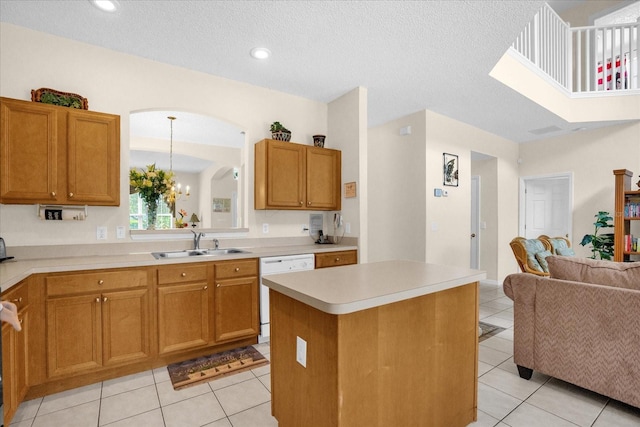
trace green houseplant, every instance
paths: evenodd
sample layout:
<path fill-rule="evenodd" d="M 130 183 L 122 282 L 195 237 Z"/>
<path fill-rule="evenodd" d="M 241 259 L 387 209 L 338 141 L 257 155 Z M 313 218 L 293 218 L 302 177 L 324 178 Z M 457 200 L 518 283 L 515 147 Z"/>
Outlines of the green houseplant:
<path fill-rule="evenodd" d="M 272 139 L 276 140 L 285 141 L 290 141 L 291 137 L 291 131 L 286 128 L 280 122 L 276 121 L 271 124 L 270 129 L 272 135 Z"/>
<path fill-rule="evenodd" d="M 592 254 L 591 258 L 596 259 L 598 253 L 601 260 L 611 260 L 613 257 L 613 252 L 614 242 L 613 233 L 602 234 L 598 235 L 599 231 L 604 228 L 612 228 L 614 224 L 610 223 L 613 219 L 607 211 L 599 211 L 595 216 L 596 220 L 594 223 L 595 229 L 593 234 L 586 234 L 580 243 L 583 246 L 590 244 L 592 245 Z"/>

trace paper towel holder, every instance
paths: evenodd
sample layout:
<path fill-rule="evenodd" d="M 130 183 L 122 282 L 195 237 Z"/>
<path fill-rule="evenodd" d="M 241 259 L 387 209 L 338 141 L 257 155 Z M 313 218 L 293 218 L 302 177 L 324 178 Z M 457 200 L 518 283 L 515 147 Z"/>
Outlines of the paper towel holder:
<path fill-rule="evenodd" d="M 85 220 L 88 215 L 88 205 L 48 205 L 38 204 L 37 206 L 36 215 L 42 220 Z"/>

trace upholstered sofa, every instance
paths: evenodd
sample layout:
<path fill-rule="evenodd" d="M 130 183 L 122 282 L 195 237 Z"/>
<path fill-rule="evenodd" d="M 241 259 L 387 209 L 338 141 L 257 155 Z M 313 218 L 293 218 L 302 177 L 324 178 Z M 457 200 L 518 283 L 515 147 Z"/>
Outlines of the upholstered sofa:
<path fill-rule="evenodd" d="M 514 301 L 514 359 L 522 378 L 530 379 L 533 371 L 538 371 L 640 408 L 640 262 L 620 263 L 573 257 L 549 256 L 547 260 L 550 273 L 549 277 L 520 273 L 507 276 L 503 285 L 505 294 Z"/>

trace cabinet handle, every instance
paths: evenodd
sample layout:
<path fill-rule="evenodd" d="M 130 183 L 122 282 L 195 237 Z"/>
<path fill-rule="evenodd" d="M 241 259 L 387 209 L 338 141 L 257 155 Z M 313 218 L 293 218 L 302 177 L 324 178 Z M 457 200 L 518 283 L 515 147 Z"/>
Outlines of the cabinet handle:
<path fill-rule="evenodd" d="M 303 201 L 300 201 L 300 205 L 303 206 L 304 202 L 303 204 Z"/>
<path fill-rule="evenodd" d="M 17 303 L 21 303 L 23 301 L 23 297 L 18 297 L 20 298 L 14 299 L 10 302 Z"/>
<path fill-rule="evenodd" d="M 21 318 L 19 320 L 20 325 L 21 324 L 23 324 L 23 320 L 25 319 Z"/>
<path fill-rule="evenodd" d="M 103 302 L 107 302 L 108 298 L 107 297 L 103 297 L 103 301 L 102 299 Z"/>
<path fill-rule="evenodd" d="M 97 296 L 95 301 L 98 303 L 100 303 L 100 298 L 98 297 Z"/>
<path fill-rule="evenodd" d="M 51 196 L 54 197 L 56 197 L 56 193 L 54 190 L 52 193 L 51 191 Z"/>
<path fill-rule="evenodd" d="M 216 287 L 220 287 L 222 285 L 219 283 L 217 283 Z"/>
<path fill-rule="evenodd" d="M 340 260 L 339 256 L 338 258 L 337 256 L 335 259 L 335 262 L 339 262 Z"/>
<path fill-rule="evenodd" d="M 207 290 L 208 288 L 208 287 L 206 284 L 203 288 L 203 290 Z"/>
<path fill-rule="evenodd" d="M 72 192 L 69 193 L 69 198 L 72 198 L 74 195 L 74 193 Z"/>
<path fill-rule="evenodd" d="M 238 268 L 237 266 L 235 269 L 235 272 L 239 272 L 240 270 L 239 266 Z"/>
<path fill-rule="evenodd" d="M 311 206 L 311 201 L 308 201 L 308 206 Z"/>
<path fill-rule="evenodd" d="M 186 277 L 186 273 L 184 271 L 182 274 L 181 272 L 181 277 Z"/>
<path fill-rule="evenodd" d="M 99 285 L 103 285 L 104 283 L 104 281 L 103 280 L 99 280 L 98 283 Z"/>

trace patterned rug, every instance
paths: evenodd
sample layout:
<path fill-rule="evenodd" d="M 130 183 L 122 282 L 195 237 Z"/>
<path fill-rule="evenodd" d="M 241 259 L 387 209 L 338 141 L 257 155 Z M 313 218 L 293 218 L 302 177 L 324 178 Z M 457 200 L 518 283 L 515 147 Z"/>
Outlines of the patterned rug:
<path fill-rule="evenodd" d="M 482 331 L 481 335 L 479 337 L 479 342 L 481 342 L 492 336 L 493 336 L 505 330 L 506 329 L 495 325 L 493 325 L 483 322 L 479 322 L 479 326 Z"/>
<path fill-rule="evenodd" d="M 210 355 L 172 364 L 167 367 L 174 390 L 178 390 L 190 386 L 240 372 L 270 363 L 261 353 L 251 346 L 247 346 Z"/>

